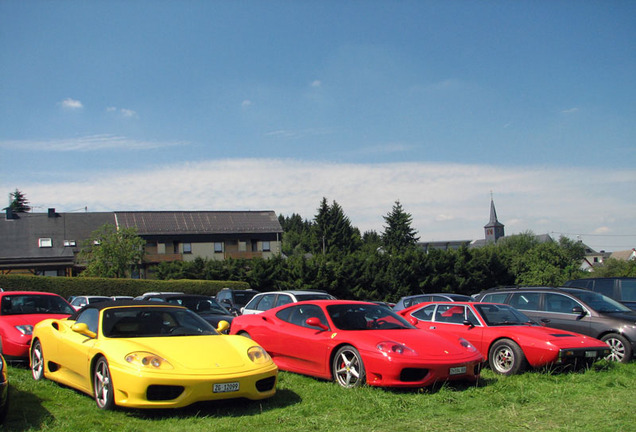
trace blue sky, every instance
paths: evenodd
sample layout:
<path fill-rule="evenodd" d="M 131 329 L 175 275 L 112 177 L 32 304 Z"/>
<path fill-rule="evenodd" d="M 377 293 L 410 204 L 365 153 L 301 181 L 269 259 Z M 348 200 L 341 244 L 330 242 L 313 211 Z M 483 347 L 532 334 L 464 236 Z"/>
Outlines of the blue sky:
<path fill-rule="evenodd" d="M 359 229 L 383 231 L 383 219 L 397 199 L 411 215 L 421 241 L 482 238 L 492 194 L 507 235 L 527 231 L 580 238 L 595 249 L 618 250 L 636 248 L 636 121 L 636 2 L 627 1 L 208 1 L 24 1 L 0 0 L 0 190 L 7 195 L 18 187 L 38 212 L 54 206 L 58 211 L 165 210 L 234 210 L 267 209 L 313 219 L 322 197 L 338 202 Z"/>

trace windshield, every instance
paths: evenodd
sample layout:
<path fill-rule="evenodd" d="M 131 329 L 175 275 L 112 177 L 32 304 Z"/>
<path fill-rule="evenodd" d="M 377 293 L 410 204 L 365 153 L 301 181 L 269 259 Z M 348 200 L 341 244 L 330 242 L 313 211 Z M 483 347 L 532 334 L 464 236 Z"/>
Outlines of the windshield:
<path fill-rule="evenodd" d="M 617 312 L 632 312 L 632 310 L 624 305 L 604 295 L 590 291 L 564 290 L 564 291 L 568 292 L 581 300 L 592 309 L 598 312 L 608 313 Z"/>
<path fill-rule="evenodd" d="M 295 296 L 298 302 L 302 301 L 319 300 L 329 300 L 334 299 L 334 297 L 328 294 L 315 294 L 311 293 L 313 294 L 295 294 Z"/>
<path fill-rule="evenodd" d="M 172 307 L 123 307 L 119 308 L 110 308 L 103 311 L 102 330 L 105 337 L 123 337 L 127 338 L 146 337 L 185 336 L 204 335 L 217 335 L 216 330 L 208 323 L 193 312 L 187 309 Z"/>
<path fill-rule="evenodd" d="M 390 329 L 411 329 L 415 328 L 402 317 L 385 307 L 373 304 L 340 304 L 327 306 L 327 311 L 336 328 L 343 330 L 367 330 Z"/>
<path fill-rule="evenodd" d="M 483 318 L 487 325 L 491 326 L 512 325 L 521 325 L 531 323 L 535 324 L 531 319 L 521 312 L 511 306 L 503 305 L 485 304 L 475 304 L 475 307 Z"/>
<path fill-rule="evenodd" d="M 27 294 L 2 296 L 1 308 L 1 315 L 47 314 L 72 314 L 76 311 L 63 299 L 55 295 Z"/>

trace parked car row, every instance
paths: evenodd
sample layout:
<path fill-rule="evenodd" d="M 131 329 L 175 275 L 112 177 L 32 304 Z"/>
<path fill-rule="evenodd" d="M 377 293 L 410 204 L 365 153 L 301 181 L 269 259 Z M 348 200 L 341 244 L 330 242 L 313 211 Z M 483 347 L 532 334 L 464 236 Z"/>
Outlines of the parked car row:
<path fill-rule="evenodd" d="M 504 287 L 484 291 L 474 298 L 444 294 L 425 294 L 402 299 L 393 308 L 381 302 L 337 300 L 324 291 L 282 291 L 253 294 L 236 317 L 216 297 L 179 293 L 147 293 L 137 298 L 117 301 L 110 298 L 75 297 L 86 303 L 77 310 L 57 294 L 37 292 L 0 292 L 0 339 L 5 356 L 10 359 L 29 359 L 34 380 L 47 378 L 93 396 L 99 408 L 110 409 L 118 405 L 139 408 L 181 407 L 200 401 L 242 397 L 256 400 L 274 396 L 279 369 L 333 381 L 346 388 L 364 385 L 387 387 L 425 387 L 434 383 L 458 380 L 477 381 L 485 364 L 498 374 L 510 375 L 545 366 L 584 366 L 603 358 L 626 362 L 631 360 L 636 339 L 636 312 L 605 296 L 582 288 Z M 0 386 L 0 417 L 2 413 L 2 390 Z"/>

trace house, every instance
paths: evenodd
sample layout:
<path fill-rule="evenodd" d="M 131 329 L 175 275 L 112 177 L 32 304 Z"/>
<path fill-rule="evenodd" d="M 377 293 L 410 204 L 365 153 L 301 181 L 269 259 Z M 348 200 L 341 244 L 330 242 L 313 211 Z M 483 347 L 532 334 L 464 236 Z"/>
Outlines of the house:
<path fill-rule="evenodd" d="M 632 261 L 636 260 L 636 248 L 632 248 L 631 250 L 617 251 L 610 254 L 610 258 L 612 258 L 625 261 Z"/>
<path fill-rule="evenodd" d="M 275 213 L 271 211 L 135 211 L 89 213 L 59 213 L 50 208 L 47 213 L 14 213 L 7 209 L 5 219 L 0 219 L 0 274 L 30 274 L 56 276 L 75 276 L 83 269 L 77 265 L 76 258 L 83 244 L 94 231 L 107 224 L 122 228 L 136 228 L 138 235 L 146 241 L 144 262 L 141 267 L 141 277 L 151 277 L 153 267 L 163 261 L 190 261 L 198 258 L 221 260 L 232 258 L 269 258 L 281 253 L 282 228 Z"/>

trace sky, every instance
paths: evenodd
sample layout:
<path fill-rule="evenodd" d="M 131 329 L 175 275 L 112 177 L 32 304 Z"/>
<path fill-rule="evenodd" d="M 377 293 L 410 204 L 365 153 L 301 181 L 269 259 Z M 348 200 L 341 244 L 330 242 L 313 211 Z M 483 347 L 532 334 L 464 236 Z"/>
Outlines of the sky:
<path fill-rule="evenodd" d="M 507 235 L 530 232 L 580 240 L 595 250 L 615 251 L 636 248 L 636 1 L 549 0 L 514 1 L 422 0 L 296 0 L 128 0 L 124 1 L 0 0 L 0 190 L 8 202 L 16 188 L 25 194 L 35 212 L 158 210 L 268 210 L 313 220 L 322 199 L 338 203 L 356 228 L 382 233 L 386 217 L 398 201 L 409 215 L 421 241 L 483 239 L 492 198 Z"/>

